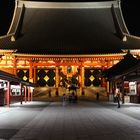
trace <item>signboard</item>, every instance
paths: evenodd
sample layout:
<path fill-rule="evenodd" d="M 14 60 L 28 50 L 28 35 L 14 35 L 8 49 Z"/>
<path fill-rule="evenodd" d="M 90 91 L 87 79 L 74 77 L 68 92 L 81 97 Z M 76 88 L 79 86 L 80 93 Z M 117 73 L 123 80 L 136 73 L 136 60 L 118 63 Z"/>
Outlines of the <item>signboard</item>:
<path fill-rule="evenodd" d="M 0 80 L 0 89 L 6 89 L 6 82 L 4 80 Z"/>
<path fill-rule="evenodd" d="M 11 95 L 14 96 L 21 96 L 21 87 L 18 85 L 11 85 Z"/>
<path fill-rule="evenodd" d="M 136 82 L 129 82 L 129 95 L 136 95 L 137 94 L 137 90 L 135 89 L 137 89 L 136 86 Z"/>

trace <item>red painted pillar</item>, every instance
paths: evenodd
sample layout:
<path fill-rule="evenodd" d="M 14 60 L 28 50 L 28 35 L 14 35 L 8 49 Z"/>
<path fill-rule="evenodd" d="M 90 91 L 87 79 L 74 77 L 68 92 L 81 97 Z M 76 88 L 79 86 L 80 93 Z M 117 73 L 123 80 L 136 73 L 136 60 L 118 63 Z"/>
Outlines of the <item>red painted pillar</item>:
<path fill-rule="evenodd" d="M 22 84 L 20 82 L 20 89 L 21 87 L 20 92 L 21 90 L 21 96 L 20 94 L 21 98 L 21 101 L 20 101 L 22 105 L 23 100 L 22 89 Z"/>
<path fill-rule="evenodd" d="M 7 98 L 6 96 L 7 100 L 6 98 L 7 102 L 7 106 L 10 107 L 10 83 L 11 82 L 7 81 Z"/>
<path fill-rule="evenodd" d="M 33 101 L 33 90 L 31 90 L 31 101 Z"/>
<path fill-rule="evenodd" d="M 26 104 L 27 101 L 27 87 L 25 85 L 24 90 L 24 100 Z"/>
<path fill-rule="evenodd" d="M 30 101 L 30 87 L 28 87 L 28 101 Z"/>
<path fill-rule="evenodd" d="M 13 61 L 13 63 L 14 75 L 17 75 L 17 64 L 16 66 L 17 63 L 16 56 L 14 56 Z"/>
<path fill-rule="evenodd" d="M 33 82 L 33 62 L 31 60 L 29 64 L 30 65 L 29 70 L 29 81 L 32 82 Z"/>
<path fill-rule="evenodd" d="M 34 66 L 34 71 L 33 75 L 34 73 L 34 78 L 33 82 L 36 83 L 37 81 L 37 71 L 36 73 L 37 68 L 38 67 Z"/>

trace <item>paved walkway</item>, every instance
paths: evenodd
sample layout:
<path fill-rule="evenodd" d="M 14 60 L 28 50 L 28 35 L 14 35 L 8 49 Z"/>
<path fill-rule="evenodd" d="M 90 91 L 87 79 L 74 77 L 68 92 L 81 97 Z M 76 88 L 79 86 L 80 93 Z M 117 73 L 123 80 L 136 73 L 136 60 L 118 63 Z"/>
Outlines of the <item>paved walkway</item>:
<path fill-rule="evenodd" d="M 112 103 L 102 103 L 82 102 L 78 102 L 78 104 L 66 104 L 64 107 L 61 102 L 54 102 L 50 103 L 44 102 L 34 102 L 28 103 L 22 105 L 18 104 L 13 104 L 10 108 L 4 107 L 0 107 L 0 140 L 140 140 L 140 105 L 132 104 L 126 104 L 122 106 L 118 109 L 116 104 Z"/>

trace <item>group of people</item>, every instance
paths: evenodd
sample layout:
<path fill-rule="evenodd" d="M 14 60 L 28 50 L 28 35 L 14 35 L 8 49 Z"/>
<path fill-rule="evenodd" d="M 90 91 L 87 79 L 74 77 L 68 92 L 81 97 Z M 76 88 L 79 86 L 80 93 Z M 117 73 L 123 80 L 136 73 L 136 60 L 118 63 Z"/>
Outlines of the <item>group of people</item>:
<path fill-rule="evenodd" d="M 73 103 L 77 103 L 78 98 L 77 95 L 77 93 L 76 95 L 73 91 L 68 97 L 66 94 L 63 94 L 63 96 L 62 101 L 64 106 L 66 103 L 66 102 Z"/>

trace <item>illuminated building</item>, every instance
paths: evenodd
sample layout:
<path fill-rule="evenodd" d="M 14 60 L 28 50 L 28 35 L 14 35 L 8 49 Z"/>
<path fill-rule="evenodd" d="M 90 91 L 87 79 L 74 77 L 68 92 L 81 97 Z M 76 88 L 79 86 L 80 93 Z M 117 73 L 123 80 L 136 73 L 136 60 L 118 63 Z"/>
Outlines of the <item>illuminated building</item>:
<path fill-rule="evenodd" d="M 111 97 L 114 96 L 115 96 L 116 92 L 115 93 L 116 89 L 120 90 L 122 97 L 122 101 L 123 103 L 128 102 L 136 103 L 140 103 L 140 69 L 139 71 L 140 64 L 140 60 L 132 55 L 130 52 L 128 52 L 121 61 L 120 61 L 115 65 L 114 65 L 110 68 L 104 71 L 103 73 L 107 78 L 108 76 L 109 86 L 108 91 L 110 94 L 110 100 L 114 99 Z"/>
<path fill-rule="evenodd" d="M 138 37 L 132 36 L 127 29 L 123 17 L 119 0 L 104 2 L 36 2 L 20 0 L 15 1 L 15 10 L 12 21 L 7 34 L 0 37 L 0 55 L 1 53 L 0 69 L 7 72 L 14 74 L 21 78 L 25 81 L 29 81 L 37 84 L 42 87 L 46 86 L 50 87 L 59 88 L 59 86 L 66 86 L 67 82 L 71 80 L 80 87 L 81 92 L 83 88 L 90 87 L 106 87 L 106 82 L 105 78 L 101 77 L 100 74 L 102 70 L 110 68 L 121 60 L 128 50 L 134 55 L 139 55 L 140 42 Z"/>

